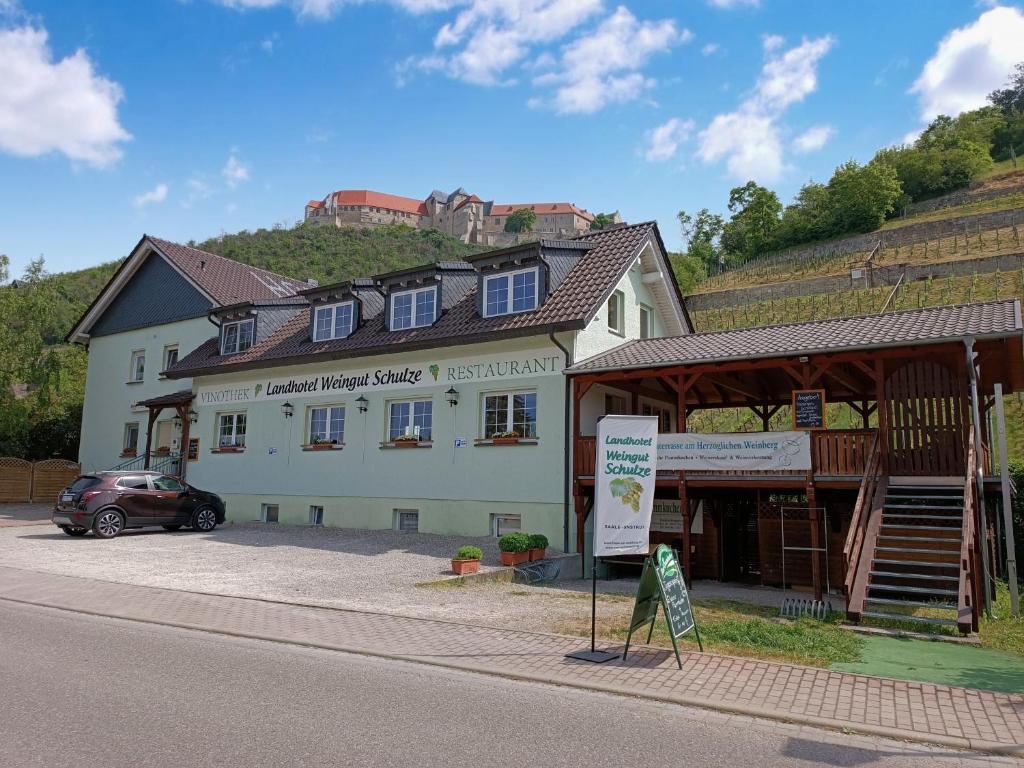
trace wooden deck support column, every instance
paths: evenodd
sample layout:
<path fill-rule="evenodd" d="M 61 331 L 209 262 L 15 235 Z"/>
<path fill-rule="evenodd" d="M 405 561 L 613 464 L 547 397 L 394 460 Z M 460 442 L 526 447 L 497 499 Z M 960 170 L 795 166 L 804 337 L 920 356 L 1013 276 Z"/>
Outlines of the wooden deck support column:
<path fill-rule="evenodd" d="M 182 422 L 182 426 L 181 443 L 179 453 L 179 470 L 178 474 L 181 481 L 185 482 L 187 472 L 188 452 L 191 422 L 189 416 L 189 411 L 192 403 L 187 403 L 176 408 L 177 413 Z"/>
<path fill-rule="evenodd" d="M 685 579 L 688 586 L 692 586 L 690 513 L 685 470 L 680 470 L 678 492 L 679 494 L 683 528 L 683 564 Z M 684 375 L 680 374 L 677 379 L 677 423 L 679 432 L 684 434 L 687 430 L 687 409 L 686 402 L 688 390 L 695 380 L 692 376 L 688 381 Z"/>
<path fill-rule="evenodd" d="M 152 434 L 153 428 L 159 415 L 163 409 L 160 407 L 153 408 L 149 408 L 146 441 L 144 457 L 144 469 L 148 470 L 150 466 L 151 450 Z"/>
<path fill-rule="evenodd" d="M 581 574 L 585 572 L 585 511 L 578 478 L 580 463 L 578 454 L 579 448 L 578 439 L 581 435 L 580 430 L 580 403 L 585 390 L 581 390 L 579 380 L 574 378 L 572 387 L 573 401 L 572 426 L 574 458 L 573 465 L 573 483 L 572 488 L 575 514 L 576 518 L 576 540 L 577 550 L 581 558 Z"/>

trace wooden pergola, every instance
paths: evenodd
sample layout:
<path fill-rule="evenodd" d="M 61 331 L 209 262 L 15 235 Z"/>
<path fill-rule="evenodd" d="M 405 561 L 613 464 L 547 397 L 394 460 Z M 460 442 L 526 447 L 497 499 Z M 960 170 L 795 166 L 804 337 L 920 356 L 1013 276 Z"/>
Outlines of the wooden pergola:
<path fill-rule="evenodd" d="M 177 418 L 181 423 L 181 448 L 178 461 L 178 474 L 182 481 L 185 480 L 187 469 L 187 455 L 189 443 L 191 420 L 191 405 L 195 396 L 190 389 L 177 392 L 137 402 L 137 406 L 148 408 L 148 419 L 144 460 L 144 469 L 150 469 L 152 455 L 151 448 L 153 428 L 162 412 L 166 409 L 174 409 Z"/>

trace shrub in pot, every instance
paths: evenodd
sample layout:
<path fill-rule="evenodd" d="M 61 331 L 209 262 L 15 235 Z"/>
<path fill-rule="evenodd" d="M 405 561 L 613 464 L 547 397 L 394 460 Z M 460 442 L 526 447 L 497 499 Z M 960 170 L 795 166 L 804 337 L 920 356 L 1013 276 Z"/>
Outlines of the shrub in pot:
<path fill-rule="evenodd" d="M 530 562 L 544 559 L 549 542 L 546 536 L 542 534 L 529 534 L 529 558 Z"/>
<path fill-rule="evenodd" d="M 480 567 L 480 562 L 483 556 L 483 552 L 479 547 L 471 546 L 464 546 L 459 549 L 451 562 L 453 572 L 457 575 L 461 575 L 477 573 Z"/>
<path fill-rule="evenodd" d="M 529 561 L 529 556 L 530 540 L 528 535 L 523 533 L 509 533 L 500 538 L 498 544 L 502 564 L 506 566 L 513 566 Z"/>

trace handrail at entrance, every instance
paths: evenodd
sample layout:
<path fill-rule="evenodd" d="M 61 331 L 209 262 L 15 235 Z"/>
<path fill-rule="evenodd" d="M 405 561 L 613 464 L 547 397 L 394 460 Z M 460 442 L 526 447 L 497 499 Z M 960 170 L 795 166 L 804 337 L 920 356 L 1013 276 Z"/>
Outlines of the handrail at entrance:
<path fill-rule="evenodd" d="M 844 580 L 848 613 L 852 610 L 858 615 L 862 609 L 863 595 L 856 595 L 854 589 L 860 564 L 865 551 L 873 549 L 873 542 L 869 541 L 871 528 L 869 524 L 874 510 L 874 502 L 882 479 L 880 441 L 876 434 L 872 440 L 863 477 L 861 482 L 843 550 Z"/>

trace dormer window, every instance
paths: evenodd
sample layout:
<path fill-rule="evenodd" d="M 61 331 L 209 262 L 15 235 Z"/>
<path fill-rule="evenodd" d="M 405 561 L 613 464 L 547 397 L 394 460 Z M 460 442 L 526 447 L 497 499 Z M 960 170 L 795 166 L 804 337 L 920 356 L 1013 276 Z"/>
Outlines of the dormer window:
<path fill-rule="evenodd" d="M 432 286 L 427 288 L 399 292 L 391 294 L 391 306 L 390 329 L 395 330 L 428 326 L 432 325 L 436 316 L 436 288 Z"/>
<path fill-rule="evenodd" d="M 537 268 L 532 268 L 511 272 L 506 272 L 484 278 L 484 315 L 488 317 L 530 311 L 537 307 Z"/>
<path fill-rule="evenodd" d="M 354 309 L 354 303 L 350 301 L 337 304 L 316 307 L 313 334 L 313 340 L 318 342 L 328 340 L 345 338 L 351 334 L 353 329 Z"/>
<path fill-rule="evenodd" d="M 222 327 L 221 355 L 225 355 L 238 353 L 248 349 L 254 344 L 255 320 L 251 318 L 244 320 L 224 323 Z"/>

